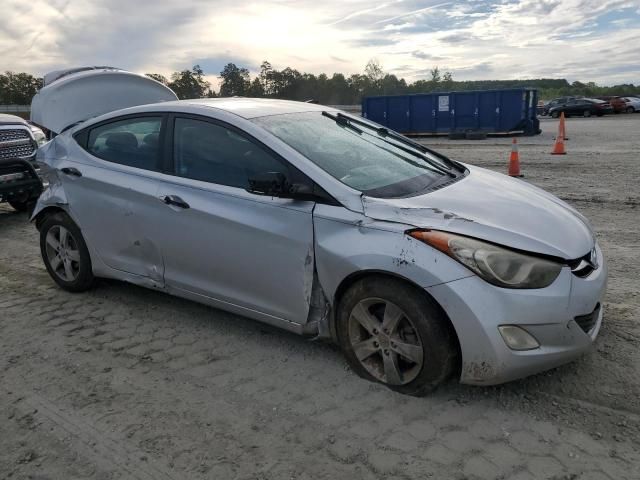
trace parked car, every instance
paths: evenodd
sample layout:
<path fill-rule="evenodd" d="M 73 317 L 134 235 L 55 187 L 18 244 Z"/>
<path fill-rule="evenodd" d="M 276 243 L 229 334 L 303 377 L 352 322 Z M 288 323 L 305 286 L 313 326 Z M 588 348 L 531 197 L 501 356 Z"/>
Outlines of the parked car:
<path fill-rule="evenodd" d="M 634 97 L 622 97 L 625 102 L 625 110 L 627 113 L 631 113 L 640 112 L 640 98 Z"/>
<path fill-rule="evenodd" d="M 0 203 L 7 202 L 15 209 L 19 211 L 27 211 L 30 204 L 34 204 L 42 189 L 35 162 L 37 148 L 46 141 L 42 130 L 17 116 L 5 114 L 0 114 Z"/>
<path fill-rule="evenodd" d="M 549 110 L 549 114 L 554 118 L 558 118 L 563 111 L 566 117 L 575 116 L 580 116 L 589 117 L 593 115 L 601 116 L 612 113 L 614 112 L 610 104 L 604 101 L 596 99 L 583 98 L 568 101 L 566 104 L 560 105 L 553 107 Z"/>
<path fill-rule="evenodd" d="M 613 113 L 619 114 L 620 113 L 624 113 L 626 110 L 626 103 L 623 97 L 617 96 L 600 96 L 594 98 L 602 100 L 610 104 L 613 111 Z"/>
<path fill-rule="evenodd" d="M 574 100 L 578 97 L 567 96 L 563 97 L 559 97 L 551 100 L 544 105 L 542 115 L 549 115 L 550 110 L 553 108 L 564 105 L 570 101 Z"/>
<path fill-rule="evenodd" d="M 126 72 L 93 73 L 102 95 L 90 95 L 88 77 L 80 90 L 56 88 L 57 81 L 42 89 L 34 103 L 36 117 L 49 117 L 46 127 L 59 134 L 37 154 L 46 165 L 49 185 L 41 196 L 32 217 L 39 231 L 42 259 L 52 279 L 62 288 L 76 293 L 91 288 L 96 277 L 116 278 L 221 308 L 307 336 L 335 340 L 358 375 L 405 394 L 420 395 L 432 390 L 452 375 L 469 384 L 491 385 L 522 377 L 571 361 L 591 348 L 601 326 L 607 267 L 588 221 L 573 208 L 552 195 L 522 181 L 475 166 L 460 163 L 374 123 L 326 106 L 271 99 L 225 98 L 161 102 L 117 110 L 93 118 L 96 111 L 109 109 L 109 98 L 121 107 L 124 89 L 133 86 L 141 93 L 145 79 Z M 76 108 L 48 110 L 50 95 L 63 103 L 86 94 Z M 167 100 L 172 94 L 149 82 L 146 99 Z"/>

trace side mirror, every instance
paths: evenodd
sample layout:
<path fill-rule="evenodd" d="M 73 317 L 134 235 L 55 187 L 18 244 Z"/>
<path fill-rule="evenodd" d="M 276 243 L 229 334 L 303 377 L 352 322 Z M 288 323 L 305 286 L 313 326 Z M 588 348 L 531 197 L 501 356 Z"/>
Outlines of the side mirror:
<path fill-rule="evenodd" d="M 255 174 L 254 176 L 248 179 L 249 187 L 246 189 L 251 193 L 277 197 L 289 195 L 289 186 L 285 175 L 279 172 L 265 172 L 263 173 Z"/>
<path fill-rule="evenodd" d="M 315 201 L 316 197 L 316 193 L 313 184 L 305 183 L 290 183 L 284 174 L 277 172 L 264 172 L 255 175 L 248 179 L 249 185 L 247 191 L 255 194 L 275 197 Z"/>

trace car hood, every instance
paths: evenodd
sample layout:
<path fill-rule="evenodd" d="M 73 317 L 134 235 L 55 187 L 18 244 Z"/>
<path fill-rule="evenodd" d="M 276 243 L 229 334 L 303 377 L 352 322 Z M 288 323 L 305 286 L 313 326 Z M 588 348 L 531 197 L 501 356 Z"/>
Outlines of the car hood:
<path fill-rule="evenodd" d="M 31 106 L 31 121 L 56 133 L 60 133 L 70 126 L 94 117 L 117 110 L 135 106 L 177 100 L 175 93 L 164 85 L 146 76 L 108 67 L 89 69 L 77 69 L 49 73 L 47 77 L 49 83 L 34 96 Z"/>
<path fill-rule="evenodd" d="M 6 114 L 0 114 L 0 125 L 21 125 L 25 126 L 27 125 L 25 120 L 20 117 L 14 115 Z"/>
<path fill-rule="evenodd" d="M 562 258 L 567 260 L 580 258 L 590 252 L 595 243 L 594 235 L 587 219 L 567 204 L 554 196 L 523 181 L 477 167 L 466 165 L 470 172 L 466 177 L 448 186 L 424 195 L 400 199 L 382 199 L 363 196 L 364 214 L 374 219 L 401 223 L 420 228 L 426 228 L 451 232 L 486 240 L 516 249 Z"/>

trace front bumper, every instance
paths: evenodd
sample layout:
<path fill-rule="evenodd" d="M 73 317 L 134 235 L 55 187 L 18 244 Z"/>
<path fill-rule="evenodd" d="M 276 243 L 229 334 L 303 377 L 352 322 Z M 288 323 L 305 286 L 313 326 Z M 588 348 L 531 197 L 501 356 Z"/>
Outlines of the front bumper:
<path fill-rule="evenodd" d="M 590 350 L 601 327 L 603 316 L 603 300 L 606 289 L 607 269 L 601 250 L 596 247 L 599 267 L 584 279 L 573 274 L 568 267 L 564 268 L 556 281 L 550 286 L 542 289 L 520 290 L 505 289 L 493 286 L 476 276 L 466 278 L 428 288 L 428 292 L 439 302 L 451 319 L 459 339 L 462 353 L 462 368 L 460 381 L 467 384 L 488 385 L 499 384 L 550 369 L 571 361 Z M 526 351 L 515 351 L 508 348 L 498 330 L 498 325 L 517 325 L 533 335 L 540 344 L 539 348 Z M 576 318 L 593 313 L 597 316 L 587 333 L 576 322 Z"/>
<path fill-rule="evenodd" d="M 25 201 L 34 200 L 39 196 L 42 191 L 43 185 L 38 173 L 37 165 L 26 160 L 20 159 L 4 159 L 0 161 L 0 202 L 5 201 Z"/>

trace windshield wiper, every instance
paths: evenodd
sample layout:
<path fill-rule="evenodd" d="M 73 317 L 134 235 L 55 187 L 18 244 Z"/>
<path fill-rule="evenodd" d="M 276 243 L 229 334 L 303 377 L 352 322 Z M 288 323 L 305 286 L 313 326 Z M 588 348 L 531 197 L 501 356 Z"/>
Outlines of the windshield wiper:
<path fill-rule="evenodd" d="M 404 136 L 390 130 L 384 127 L 376 127 L 366 122 L 346 115 L 342 113 L 338 112 L 337 117 L 367 128 L 376 132 L 381 138 L 389 137 L 401 143 L 409 146 L 423 153 L 428 153 L 435 156 L 449 166 L 449 170 L 452 167 L 459 168 L 457 164 L 451 160 L 416 142 Z M 439 165 L 429 159 L 426 160 L 430 163 L 437 166 L 436 168 L 442 169 L 442 165 Z M 452 174 L 444 169 L 445 173 Z"/>
<path fill-rule="evenodd" d="M 349 118 L 341 115 L 342 114 L 334 115 L 322 110 L 322 115 L 335 121 L 338 125 L 346 127 L 351 129 L 359 134 L 365 133 L 360 129 L 352 124 Z"/>
<path fill-rule="evenodd" d="M 439 163 L 432 160 L 422 154 L 414 148 L 408 148 L 386 140 L 384 135 L 381 135 L 378 131 L 383 129 L 390 137 L 393 132 L 389 132 L 383 128 L 376 128 L 366 123 L 342 114 L 338 112 L 335 116 L 323 110 L 322 115 L 334 120 L 337 124 L 351 129 L 359 134 L 363 134 L 364 131 L 352 124 L 355 123 L 367 127 L 367 128 L 376 130 L 381 138 L 383 142 L 393 146 L 400 150 L 424 161 L 431 166 L 431 169 L 442 174 L 453 177 L 457 175 Z M 393 133 L 393 138 L 399 137 L 405 138 Z M 423 168 L 423 166 L 412 162 L 417 167 Z M 414 144 L 410 140 L 406 139 L 410 143 L 411 147 Z"/>

